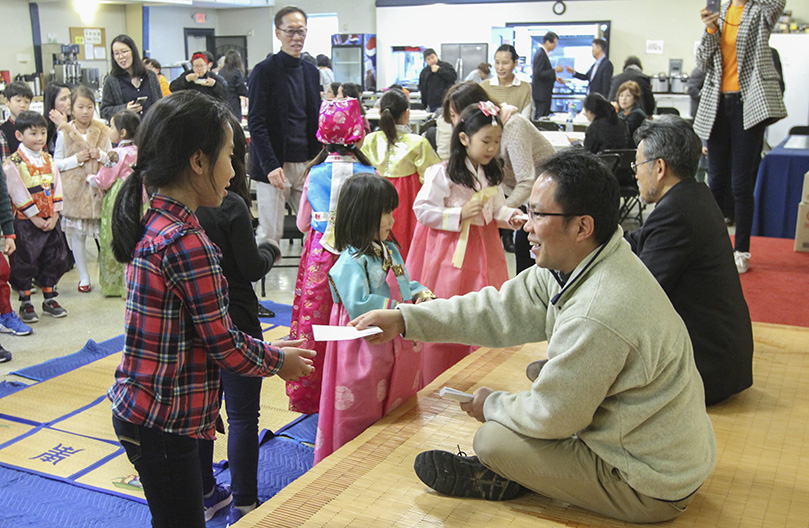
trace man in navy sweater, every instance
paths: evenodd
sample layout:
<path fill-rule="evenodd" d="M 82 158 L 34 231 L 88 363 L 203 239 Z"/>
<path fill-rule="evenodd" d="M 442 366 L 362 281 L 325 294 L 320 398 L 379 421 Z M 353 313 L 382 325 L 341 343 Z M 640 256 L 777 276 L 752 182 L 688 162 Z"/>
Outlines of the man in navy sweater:
<path fill-rule="evenodd" d="M 248 115 L 248 126 L 251 136 L 251 159 L 250 176 L 256 182 L 259 225 L 256 234 L 257 243 L 268 242 L 280 247 L 286 202 L 296 213 L 302 192 L 306 163 L 317 155 L 321 147 L 316 137 L 320 100 L 319 72 L 316 66 L 301 59 L 307 31 L 307 16 L 301 9 L 288 5 L 278 10 L 275 16 L 276 36 L 281 42 L 281 50 L 256 65 L 248 81 L 249 110 Z"/>

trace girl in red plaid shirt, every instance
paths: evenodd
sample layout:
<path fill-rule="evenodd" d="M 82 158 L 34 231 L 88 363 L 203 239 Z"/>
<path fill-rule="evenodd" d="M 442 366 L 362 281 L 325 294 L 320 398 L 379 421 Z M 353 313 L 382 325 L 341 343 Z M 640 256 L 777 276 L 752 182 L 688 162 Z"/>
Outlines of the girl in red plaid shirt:
<path fill-rule="evenodd" d="M 199 206 L 218 207 L 233 173 L 230 157 L 233 151 L 233 133 L 228 121 L 228 107 L 194 91 L 183 91 L 163 99 L 150 109 L 135 138 L 139 151 L 137 166 L 121 188 L 113 213 L 113 252 L 119 261 L 128 263 L 124 353 L 108 395 L 112 402 L 114 431 L 137 470 L 153 517 L 153 527 L 205 527 L 202 481 L 196 439 L 215 439 L 215 425 L 219 412 L 220 368 L 250 376 L 278 375 L 287 381 L 311 374 L 313 351 L 296 348 L 301 342 L 264 343 L 237 330 L 228 314 L 228 289 L 219 264 L 220 253 L 203 232 L 193 212 Z M 150 208 L 142 215 L 142 185 L 151 193 Z"/>

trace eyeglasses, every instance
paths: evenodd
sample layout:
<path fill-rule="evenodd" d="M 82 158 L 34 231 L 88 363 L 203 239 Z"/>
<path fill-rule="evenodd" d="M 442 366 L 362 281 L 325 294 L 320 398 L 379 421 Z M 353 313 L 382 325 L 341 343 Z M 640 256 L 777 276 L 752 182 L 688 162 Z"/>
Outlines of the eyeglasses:
<path fill-rule="evenodd" d="M 127 49 L 123 50 L 113 52 L 113 58 L 117 58 L 129 55 L 131 54 L 131 50 Z"/>
<path fill-rule="evenodd" d="M 295 36 L 304 37 L 306 36 L 308 31 L 306 27 L 302 28 L 294 29 L 290 29 L 276 28 L 283 33 L 288 37 L 291 38 Z"/>
<path fill-rule="evenodd" d="M 555 213 L 535 211 L 531 209 L 528 209 L 528 216 L 530 221 L 533 222 L 537 219 L 545 217 L 553 216 L 566 217 L 581 216 L 580 214 L 568 213 Z"/>
<path fill-rule="evenodd" d="M 651 158 L 638 163 L 634 162 L 630 164 L 631 169 L 633 174 L 637 175 L 637 167 L 646 163 L 652 162 L 657 160 L 659 158 Z"/>

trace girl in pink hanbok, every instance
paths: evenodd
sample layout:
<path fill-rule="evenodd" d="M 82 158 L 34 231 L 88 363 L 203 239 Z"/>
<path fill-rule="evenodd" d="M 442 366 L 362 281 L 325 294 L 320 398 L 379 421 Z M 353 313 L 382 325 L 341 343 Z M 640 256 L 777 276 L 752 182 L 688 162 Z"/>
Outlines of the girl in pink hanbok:
<path fill-rule="evenodd" d="M 357 174 L 346 181 L 340 194 L 336 216 L 336 245 L 343 253 L 329 273 L 334 304 L 329 324 L 342 326 L 362 314 L 374 309 L 391 308 L 402 302 L 420 302 L 435 298 L 430 290 L 410 279 L 396 242 L 389 236 L 394 222 L 392 213 L 398 205 L 398 195 L 392 183 L 385 178 L 372 174 Z M 380 345 L 373 345 L 362 339 L 329 342 L 326 349 L 315 453 L 315 464 L 361 433 L 369 426 L 421 389 L 420 347 L 398 335 L 393 341 Z"/>
<path fill-rule="evenodd" d="M 448 298 L 492 286 L 499 288 L 508 278 L 507 266 L 497 227 L 519 229 L 526 220 L 519 218 L 520 210 L 506 206 L 503 192 L 499 185 L 502 180 L 502 169 L 495 159 L 498 154 L 503 127 L 498 117 L 499 108 L 490 101 L 470 105 L 463 110 L 452 135 L 449 161 L 430 167 L 425 174 L 425 181 L 415 200 L 413 207 L 418 221 L 407 259 L 407 266 L 413 278 L 431 289 L 439 298 Z M 472 351 L 472 347 L 464 345 L 442 345 L 440 353 L 423 354 L 423 375 L 425 385 Z"/>
<path fill-rule="evenodd" d="M 356 173 L 376 171 L 358 147 L 365 137 L 358 99 L 323 101 L 320 111 L 317 138 L 325 147 L 309 165 L 297 217 L 297 225 L 301 232 L 307 233 L 297 277 L 290 332 L 290 340 L 304 339 L 305 346 L 318 352 L 314 360 L 315 371 L 310 376 L 286 383 L 290 410 L 306 414 L 318 413 L 321 385 L 323 357 L 326 343 L 313 341 L 312 326 L 328 324 L 332 306 L 332 299 L 328 283 L 328 273 L 340 255 L 334 244 L 334 215 L 341 186 L 346 179 Z"/>

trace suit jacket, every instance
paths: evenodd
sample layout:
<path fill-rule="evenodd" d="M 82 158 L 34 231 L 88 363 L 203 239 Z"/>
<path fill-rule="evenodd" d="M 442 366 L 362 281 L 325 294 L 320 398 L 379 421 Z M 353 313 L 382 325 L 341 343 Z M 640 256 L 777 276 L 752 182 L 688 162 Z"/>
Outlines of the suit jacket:
<path fill-rule="evenodd" d="M 718 403 L 752 385 L 753 337 L 749 313 L 733 258 L 733 251 L 722 214 L 707 186 L 690 178 L 675 185 L 660 199 L 642 227 L 624 235 L 633 250 L 657 279 L 686 325 L 693 345 L 695 362 L 704 384 L 707 404 Z"/>
<path fill-rule="evenodd" d="M 532 98 L 537 101 L 547 102 L 552 100 L 552 93 L 556 77 L 556 73 L 545 50 L 540 46 L 533 59 L 532 68 Z"/>
<path fill-rule="evenodd" d="M 651 87 L 650 77 L 644 74 L 641 70 L 633 68 L 628 68 L 623 72 L 613 77 L 611 83 L 608 101 L 617 101 L 617 92 L 619 87 L 624 83 L 630 81 L 635 81 L 640 86 L 641 94 L 640 105 L 647 115 L 653 115 L 656 104 Z"/>
<path fill-rule="evenodd" d="M 250 177 L 257 181 L 268 183 L 267 175 L 273 170 L 283 166 L 285 159 L 287 118 L 290 102 L 290 95 L 286 85 L 286 76 L 284 58 L 290 56 L 281 52 L 272 55 L 255 66 L 248 80 L 248 95 L 249 99 L 248 126 L 251 136 L 250 160 L 251 158 Z M 306 134 L 310 159 L 315 157 L 323 146 L 316 140 L 320 102 L 319 72 L 316 66 L 306 61 L 300 60 L 304 78 L 304 86 L 299 88 L 304 91 L 306 100 Z"/>
<path fill-rule="evenodd" d="M 749 0 L 745 7 L 737 35 L 736 46 L 739 82 L 743 104 L 743 124 L 745 131 L 762 122 L 769 125 L 787 115 L 779 83 L 780 78 L 774 66 L 771 52 L 768 44 L 771 31 L 784 9 L 786 0 Z M 730 2 L 721 6 L 720 30 L 712 34 L 704 31 L 697 52 L 697 67 L 707 72 L 694 125 L 694 129 L 701 138 L 707 140 L 711 134 L 720 102 L 722 75 L 722 53 L 720 45 L 721 32 Z"/>
<path fill-rule="evenodd" d="M 594 78 L 590 80 L 591 74 L 596 63 L 591 66 L 587 73 L 583 74 L 576 72 L 573 77 L 582 80 L 589 81 L 588 89 L 588 93 L 599 93 L 606 98 L 608 96 L 614 69 L 612 64 L 607 57 L 604 57 L 600 65 L 596 71 Z"/>

